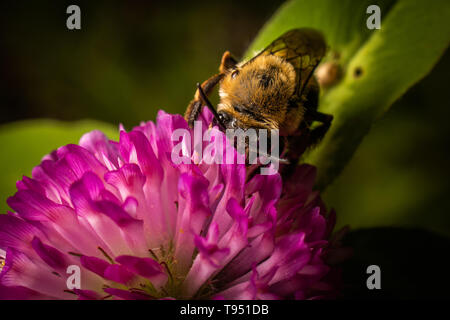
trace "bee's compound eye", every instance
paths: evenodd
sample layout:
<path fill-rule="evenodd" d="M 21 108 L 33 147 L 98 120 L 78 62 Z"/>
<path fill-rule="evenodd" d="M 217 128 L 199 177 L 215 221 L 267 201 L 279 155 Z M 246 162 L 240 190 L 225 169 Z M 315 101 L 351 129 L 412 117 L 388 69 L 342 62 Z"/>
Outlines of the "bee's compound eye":
<path fill-rule="evenodd" d="M 219 119 L 222 123 L 226 124 L 227 123 L 231 120 L 231 116 L 227 113 L 225 112 L 218 112 Z"/>
<path fill-rule="evenodd" d="M 222 124 L 224 124 L 226 128 L 235 128 L 237 124 L 236 119 L 234 118 L 229 114 L 225 112 L 218 112 L 219 120 L 220 120 Z"/>
<path fill-rule="evenodd" d="M 239 71 L 238 70 L 234 70 L 233 72 L 232 70 L 231 77 L 232 79 L 236 78 L 236 77 L 239 73 Z"/>

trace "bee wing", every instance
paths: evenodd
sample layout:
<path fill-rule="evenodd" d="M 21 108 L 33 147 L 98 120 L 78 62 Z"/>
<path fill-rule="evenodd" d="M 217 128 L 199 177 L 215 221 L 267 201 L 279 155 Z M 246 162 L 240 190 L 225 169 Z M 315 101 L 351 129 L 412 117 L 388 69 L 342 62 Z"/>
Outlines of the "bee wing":
<path fill-rule="evenodd" d="M 275 55 L 283 58 L 294 66 L 297 76 L 297 82 L 296 93 L 301 96 L 307 86 L 309 81 L 313 74 L 315 69 L 325 54 L 326 50 L 326 44 L 324 38 L 321 33 L 313 29 L 303 28 L 301 29 L 294 29 L 285 33 L 275 40 L 256 56 L 252 60 L 258 56 L 263 55 Z"/>

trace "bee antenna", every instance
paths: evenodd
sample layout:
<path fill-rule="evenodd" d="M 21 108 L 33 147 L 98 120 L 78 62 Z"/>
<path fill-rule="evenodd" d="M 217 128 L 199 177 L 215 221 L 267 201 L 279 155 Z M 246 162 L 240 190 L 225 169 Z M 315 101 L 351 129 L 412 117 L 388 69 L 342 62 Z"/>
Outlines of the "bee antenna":
<path fill-rule="evenodd" d="M 203 101 L 205 101 L 206 105 L 211 112 L 218 123 L 220 128 L 223 130 L 227 129 L 221 120 L 218 113 L 209 100 L 203 90 L 200 84 L 198 82 L 197 84 L 197 88 Z"/>

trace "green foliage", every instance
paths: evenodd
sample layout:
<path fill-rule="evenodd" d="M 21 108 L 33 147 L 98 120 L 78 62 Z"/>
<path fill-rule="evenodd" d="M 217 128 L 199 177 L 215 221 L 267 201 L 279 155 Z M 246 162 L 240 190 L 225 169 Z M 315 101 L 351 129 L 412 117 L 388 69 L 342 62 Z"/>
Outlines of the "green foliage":
<path fill-rule="evenodd" d="M 61 146 L 70 143 L 78 143 L 81 136 L 85 133 L 95 129 L 101 130 L 111 139 L 118 140 L 118 129 L 111 125 L 92 120 L 74 122 L 70 123 L 51 120 L 30 120 L 13 123 L 0 127 L 0 148 L 2 151 L 2 157 L 0 157 L 0 167 L 2 171 L 0 178 L 0 213 L 5 213 L 7 209 L 6 198 L 14 194 L 16 189 L 15 182 L 20 179 L 24 175 L 30 176 L 32 168 L 40 163 L 42 157 Z"/>
<path fill-rule="evenodd" d="M 312 1 L 299 0 L 286 3 L 265 26 L 247 52 L 247 57 L 261 49 L 284 32 L 292 28 L 309 27 L 315 28 L 323 32 L 332 52 L 340 57 L 338 61 L 342 71 L 342 76 L 339 83 L 323 93 L 320 103 L 320 111 L 334 115 L 333 125 L 320 145 L 305 157 L 305 161 L 319 167 L 318 187 L 323 189 L 340 173 L 376 120 L 410 87 L 426 75 L 436 63 L 447 47 L 450 40 L 450 3 L 439 1 L 350 1 L 340 1 L 326 0 Z M 366 26 L 366 7 L 375 3 L 380 6 L 382 18 L 381 30 L 368 30 Z M 361 76 L 356 76 L 355 69 L 361 69 Z"/>
<path fill-rule="evenodd" d="M 427 77 L 412 88 L 392 106 L 391 110 L 381 120 L 377 121 L 339 177 L 323 193 L 324 201 L 338 211 L 338 227 L 350 223 L 353 229 L 365 227 L 382 226 L 422 227 L 426 229 L 450 236 L 450 203 L 448 199 L 448 190 L 450 190 L 450 153 L 447 147 L 450 142 L 450 127 L 448 123 L 449 111 L 448 104 L 442 102 L 448 100 L 448 84 L 445 80 L 450 69 L 450 52 L 447 52 Z"/>

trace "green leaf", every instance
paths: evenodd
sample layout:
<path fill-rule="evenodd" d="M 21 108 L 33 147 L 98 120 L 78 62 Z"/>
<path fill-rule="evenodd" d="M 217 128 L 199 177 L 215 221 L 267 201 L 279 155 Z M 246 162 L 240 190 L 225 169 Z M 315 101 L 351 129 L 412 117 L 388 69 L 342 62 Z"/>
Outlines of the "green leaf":
<path fill-rule="evenodd" d="M 0 166 L 2 173 L 0 176 L 0 213 L 5 213 L 8 208 L 6 203 L 6 199 L 15 193 L 16 189 L 15 185 L 16 181 L 21 179 L 23 175 L 30 176 L 32 168 L 39 164 L 43 156 L 63 145 L 71 143 L 77 143 L 84 133 L 97 129 L 102 131 L 111 139 L 117 140 L 119 130 L 115 126 L 101 122 L 88 120 L 75 122 L 64 122 L 52 120 L 31 120 L 7 124 L 0 127 L 0 148 L 2 152 L 0 159 Z"/>
<path fill-rule="evenodd" d="M 430 73 L 419 83 L 409 90 L 402 98 L 395 102 L 388 113 L 374 125 L 340 175 L 322 194 L 324 201 L 338 211 L 337 227 L 349 224 L 353 228 L 364 228 L 376 226 L 388 226 L 419 227 L 450 236 L 450 203 L 448 199 L 448 190 L 450 190 L 450 154 L 442 148 L 449 144 L 450 130 L 448 123 L 450 112 L 447 104 L 441 102 L 448 100 L 448 70 L 450 70 L 450 51 L 447 51 Z"/>
<path fill-rule="evenodd" d="M 305 157 L 304 161 L 318 166 L 318 187 L 323 190 L 342 170 L 374 123 L 406 90 L 425 76 L 437 62 L 450 42 L 450 3 L 439 1 L 421 1 L 417 0 L 405 1 L 340 1 L 326 0 L 312 1 L 299 0 L 286 3 L 265 26 L 247 52 L 247 57 L 264 47 L 288 29 L 303 27 L 311 27 L 322 31 L 330 47 L 330 51 L 339 56 L 338 61 L 342 74 L 340 81 L 333 87 L 322 93 L 319 109 L 334 116 L 333 124 L 323 141 Z M 366 26 L 366 8 L 373 3 L 381 7 L 381 30 L 368 30 Z M 361 70 L 361 74 L 356 76 L 356 69 Z"/>

